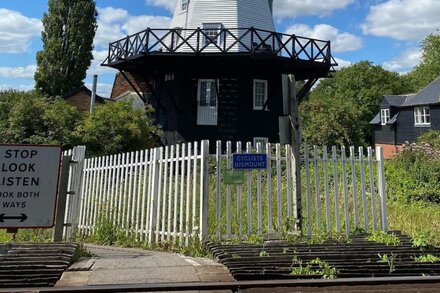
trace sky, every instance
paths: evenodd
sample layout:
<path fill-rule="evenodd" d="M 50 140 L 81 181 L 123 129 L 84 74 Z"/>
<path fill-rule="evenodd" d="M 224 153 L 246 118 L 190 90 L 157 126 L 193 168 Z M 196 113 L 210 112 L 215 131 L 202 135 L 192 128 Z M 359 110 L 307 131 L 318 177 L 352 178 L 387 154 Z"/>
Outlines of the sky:
<path fill-rule="evenodd" d="M 421 41 L 429 34 L 440 31 L 440 0 L 274 0 L 274 21 L 277 32 L 292 33 L 297 35 L 331 41 L 332 51 L 341 68 L 362 60 L 368 60 L 389 70 L 404 73 L 409 71 L 420 62 L 421 55 L 420 48 Z M 47 0 L 0 0 L 0 90 L 7 89 L 28 90 L 34 88 L 33 76 L 37 67 L 35 57 L 37 51 L 42 50 L 41 33 L 42 27 L 41 18 L 47 10 Z M 98 93 L 105 97 L 109 96 L 116 71 L 99 65 L 107 57 L 108 43 L 147 28 L 168 28 L 177 0 L 97 0 L 98 18 L 98 27 L 94 41 L 94 59 L 87 73 L 86 84 L 90 89 L 93 74 L 98 74 Z"/>

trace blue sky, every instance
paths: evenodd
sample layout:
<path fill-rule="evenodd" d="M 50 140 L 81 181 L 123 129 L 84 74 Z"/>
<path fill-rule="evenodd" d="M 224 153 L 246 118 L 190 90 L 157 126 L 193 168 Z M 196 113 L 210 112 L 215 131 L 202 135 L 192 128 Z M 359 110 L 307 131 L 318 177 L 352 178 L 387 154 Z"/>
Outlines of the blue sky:
<path fill-rule="evenodd" d="M 328 40 L 332 41 L 333 54 L 342 67 L 361 60 L 369 60 L 390 70 L 405 73 L 420 62 L 420 41 L 430 33 L 434 33 L 440 29 L 440 0 L 303 0 L 274 0 L 274 20 L 277 31 L 292 33 L 303 36 Z M 26 90 L 34 87 L 33 75 L 36 69 L 35 53 L 43 48 L 40 38 L 42 26 L 40 21 L 47 8 L 47 0 L 0 0 L 0 89 L 12 88 Z M 99 66 L 105 57 L 108 43 L 121 37 L 141 30 L 147 27 L 165 28 L 169 25 L 176 0 L 96 0 L 99 13 L 98 22 L 99 27 L 95 39 L 94 60 L 88 72 L 88 76 L 85 82 L 89 85 L 93 74 L 99 74 L 98 93 L 108 97 L 114 77 L 114 71 Z"/>

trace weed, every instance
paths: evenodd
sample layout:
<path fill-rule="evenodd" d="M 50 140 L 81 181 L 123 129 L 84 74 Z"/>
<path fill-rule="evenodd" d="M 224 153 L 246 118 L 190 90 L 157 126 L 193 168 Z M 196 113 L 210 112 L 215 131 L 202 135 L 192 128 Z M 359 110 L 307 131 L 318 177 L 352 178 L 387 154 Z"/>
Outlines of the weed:
<path fill-rule="evenodd" d="M 289 249 L 287 248 L 283 248 L 282 254 L 283 252 L 283 254 L 287 254 L 289 251 Z"/>
<path fill-rule="evenodd" d="M 292 266 L 294 266 L 291 271 L 290 275 L 321 275 L 323 279 L 333 279 L 337 278 L 338 271 L 333 267 L 330 266 L 327 262 L 322 260 L 318 258 L 311 260 L 308 264 L 304 266 L 301 260 L 300 261 L 295 255 L 292 261 Z"/>
<path fill-rule="evenodd" d="M 270 256 L 269 253 L 264 250 L 262 250 L 259 254 L 260 257 L 269 257 Z"/>
<path fill-rule="evenodd" d="M 84 245 L 85 244 L 81 244 L 83 243 L 79 244 L 76 250 L 72 259 L 72 263 L 76 262 L 82 258 L 85 257 L 92 257 L 92 255 L 87 249 Z"/>
<path fill-rule="evenodd" d="M 418 262 L 425 262 L 423 263 L 429 262 L 431 263 L 440 262 L 440 257 L 430 254 L 426 254 L 428 255 L 422 255 L 414 258 L 415 261 Z"/>
<path fill-rule="evenodd" d="M 381 231 L 373 231 L 371 235 L 366 238 L 367 240 L 372 241 L 378 243 L 384 244 L 388 246 L 391 245 L 395 246 L 400 244 L 400 240 L 396 235 L 391 233 L 391 234 Z"/>
<path fill-rule="evenodd" d="M 389 272 L 390 274 L 395 271 L 395 266 L 396 254 L 395 256 L 392 252 L 391 255 L 385 254 L 384 255 L 378 254 L 379 258 L 378 263 L 387 263 L 389 267 Z"/>

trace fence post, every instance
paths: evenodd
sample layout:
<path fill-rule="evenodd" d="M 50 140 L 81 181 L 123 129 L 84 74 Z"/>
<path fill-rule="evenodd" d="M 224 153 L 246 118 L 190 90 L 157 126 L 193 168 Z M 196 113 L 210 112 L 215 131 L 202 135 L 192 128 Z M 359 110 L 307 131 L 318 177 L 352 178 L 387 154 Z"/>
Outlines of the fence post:
<path fill-rule="evenodd" d="M 70 164 L 72 155 L 62 156 L 62 161 L 60 179 L 58 195 L 56 214 L 56 218 L 54 232 L 54 242 L 60 242 L 63 240 L 64 220 L 66 209 L 67 195 L 69 174 Z"/>
<path fill-rule="evenodd" d="M 209 184 L 209 140 L 203 140 L 201 144 L 201 172 L 200 185 L 201 183 L 200 194 L 200 237 L 199 235 L 201 241 L 205 240 L 208 235 L 208 212 L 209 190 L 208 186 Z"/>
<path fill-rule="evenodd" d="M 384 163 L 384 158 L 383 151 L 382 147 L 377 147 L 376 152 L 376 156 L 378 164 L 378 188 L 380 199 L 381 212 L 381 216 L 382 230 L 386 232 L 388 230 L 387 223 L 387 197 L 385 188 L 386 188 L 385 184 Z"/>
<path fill-rule="evenodd" d="M 151 244 L 153 239 L 152 237 L 156 230 L 157 225 L 156 220 L 157 205 L 158 189 L 159 172 L 158 155 L 158 148 L 153 149 L 152 174 L 152 189 L 150 201 L 149 226 L 148 243 Z"/>

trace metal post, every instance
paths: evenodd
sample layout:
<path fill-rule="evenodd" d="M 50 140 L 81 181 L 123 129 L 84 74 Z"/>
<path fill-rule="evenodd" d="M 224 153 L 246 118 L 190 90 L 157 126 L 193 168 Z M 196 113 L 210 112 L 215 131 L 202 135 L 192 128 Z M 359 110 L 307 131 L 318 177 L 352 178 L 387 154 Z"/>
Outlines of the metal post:
<path fill-rule="evenodd" d="M 382 230 L 386 232 L 388 230 L 387 219 L 387 199 L 385 182 L 384 165 L 384 161 L 383 148 L 379 146 L 376 150 L 376 155 L 378 163 L 378 189 L 380 198 L 381 214 L 381 218 Z"/>
<path fill-rule="evenodd" d="M 209 184 L 209 140 L 203 140 L 201 146 L 201 153 L 202 157 L 201 162 L 201 188 L 200 193 L 201 191 L 200 204 L 200 239 L 201 241 L 205 240 L 208 235 L 208 210 L 209 190 L 208 186 Z"/>
<path fill-rule="evenodd" d="M 66 207 L 68 189 L 68 185 L 70 164 L 72 156 L 70 155 L 68 156 L 63 156 L 61 170 L 60 182 L 59 186 L 57 206 L 55 227 L 54 234 L 54 242 L 61 242 L 63 239 L 64 222 Z"/>
<path fill-rule="evenodd" d="M 299 106 L 299 102 L 296 95 L 295 79 L 295 75 L 288 75 L 289 101 L 290 127 L 290 144 L 291 144 L 294 161 L 294 166 L 293 173 L 295 181 L 294 185 L 295 189 L 295 198 L 294 202 L 296 206 L 295 205 L 296 219 L 296 227 L 297 231 L 301 231 L 302 225 L 302 218 L 301 195 L 301 172 L 300 165 L 301 167 L 300 154 L 300 135 Z"/>
<path fill-rule="evenodd" d="M 97 80 L 98 76 L 97 75 L 93 75 L 93 79 L 92 92 L 90 104 L 90 113 L 92 113 L 94 109 L 94 106 L 96 98 L 97 84 Z"/>

